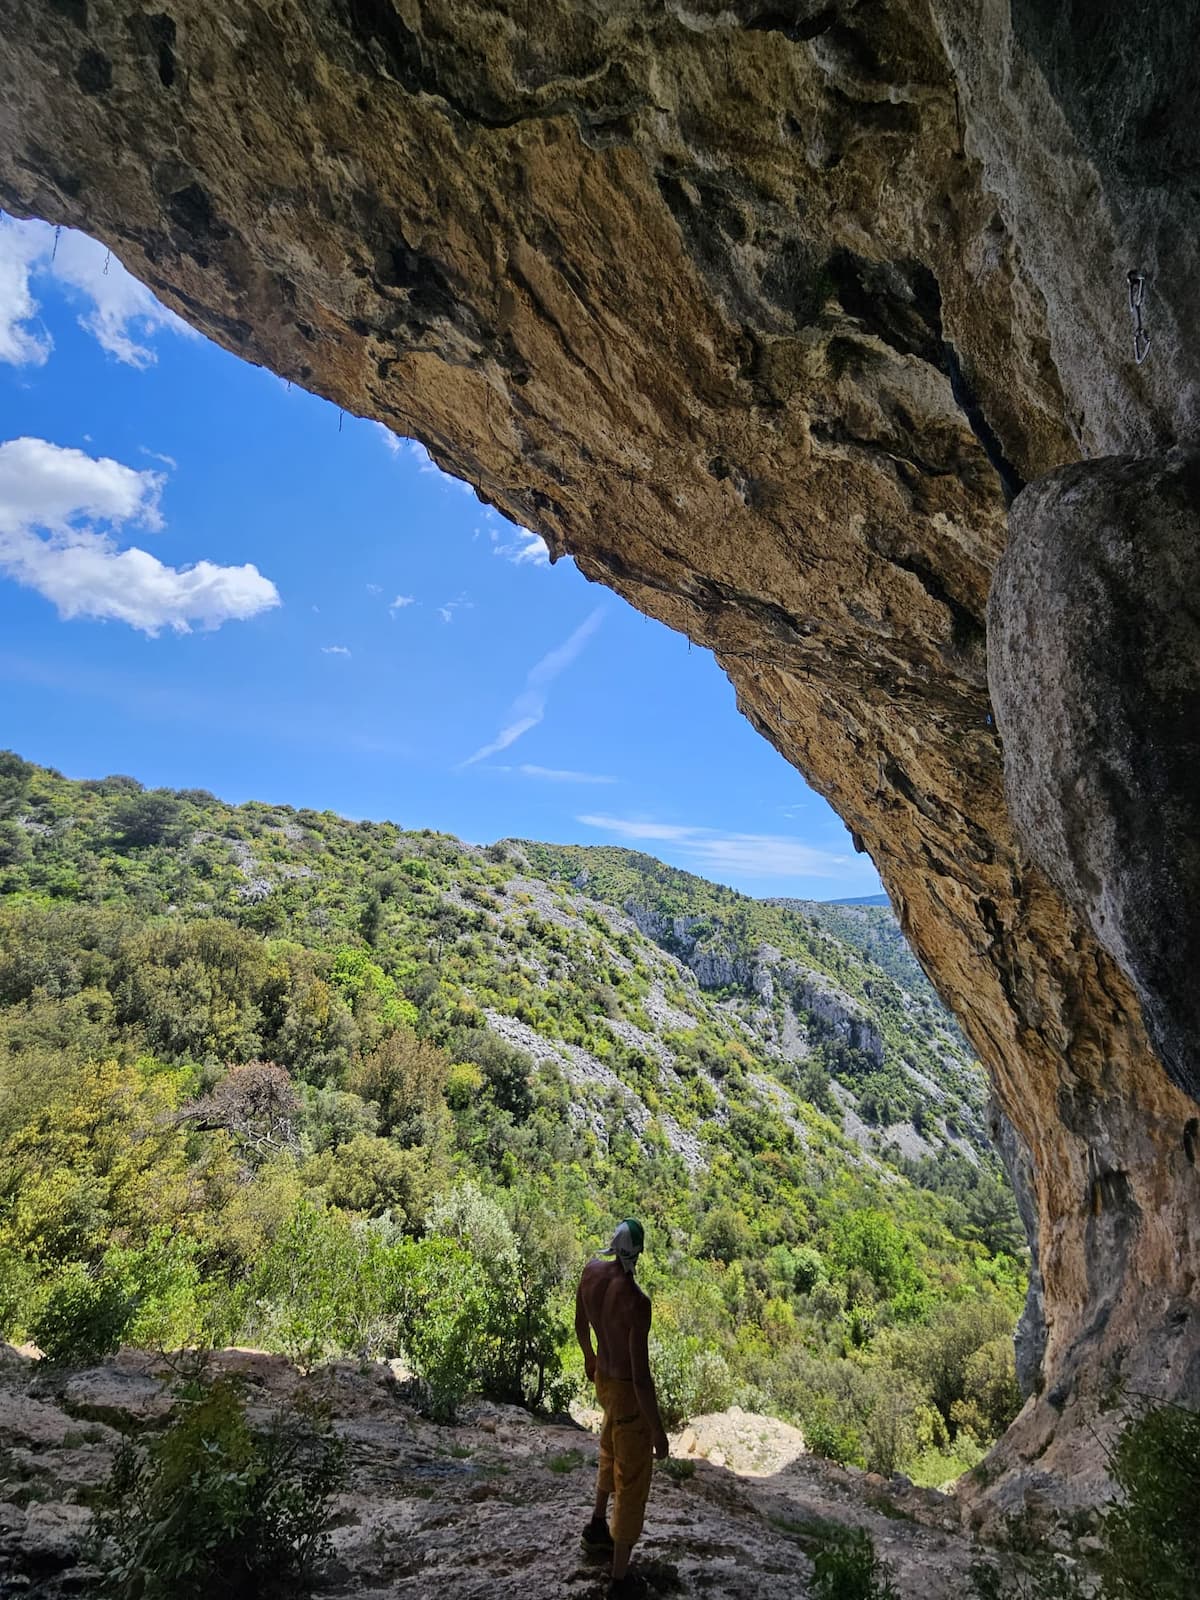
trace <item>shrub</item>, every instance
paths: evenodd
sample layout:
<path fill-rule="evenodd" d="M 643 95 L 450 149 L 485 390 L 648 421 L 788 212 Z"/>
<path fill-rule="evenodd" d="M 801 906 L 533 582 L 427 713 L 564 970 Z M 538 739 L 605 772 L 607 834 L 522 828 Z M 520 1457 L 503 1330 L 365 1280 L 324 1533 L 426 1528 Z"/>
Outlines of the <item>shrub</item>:
<path fill-rule="evenodd" d="M 443 1093 L 450 1065 L 442 1051 L 403 1026 L 385 1035 L 375 1050 L 353 1068 L 345 1086 L 378 1107 L 380 1131 L 394 1136 L 405 1144 L 432 1142 L 439 1113 L 444 1117 Z"/>
<path fill-rule="evenodd" d="M 796 1294 L 806 1294 L 812 1291 L 824 1275 L 824 1263 L 819 1251 L 811 1246 L 805 1245 L 795 1251 L 794 1259 L 793 1283 Z"/>
<path fill-rule="evenodd" d="M 396 1247 L 392 1297 L 402 1347 L 422 1386 L 428 1411 L 438 1420 L 453 1420 L 458 1406 L 476 1384 L 485 1353 L 487 1298 L 482 1276 L 471 1254 L 448 1240 L 437 1238 Z"/>
<path fill-rule="evenodd" d="M 181 809 L 176 799 L 167 792 L 131 793 L 114 807 L 111 817 L 112 839 L 118 849 L 126 850 L 176 842 L 180 831 Z"/>
<path fill-rule="evenodd" d="M 302 1200 L 276 1234 L 258 1267 L 251 1293 L 259 1308 L 260 1328 L 253 1330 L 273 1347 L 283 1349 L 299 1366 L 310 1367 L 328 1356 L 352 1350 L 360 1354 L 390 1353 L 394 1342 L 394 1318 L 387 1304 L 391 1254 L 380 1232 L 371 1223 L 354 1226 L 344 1213 L 322 1209 Z"/>
<path fill-rule="evenodd" d="M 813 1559 L 813 1576 L 810 1593 L 814 1600 L 899 1600 L 899 1593 L 892 1580 L 890 1568 L 877 1557 L 871 1536 L 864 1529 L 848 1528 L 832 1535 L 815 1553 Z"/>
<path fill-rule="evenodd" d="M 951 1406 L 952 1419 L 958 1428 L 968 1431 L 980 1440 L 995 1438 L 1007 1428 L 1021 1409 L 1022 1398 L 1016 1376 L 1014 1347 L 1010 1336 L 1001 1336 L 981 1346 L 966 1359 L 963 1372 L 963 1398 Z"/>
<path fill-rule="evenodd" d="M 1077 1567 L 1050 1553 L 1039 1556 L 1007 1554 L 1002 1565 L 984 1560 L 975 1562 L 970 1569 L 971 1600 L 1092 1600 L 1096 1592 L 1094 1586 Z"/>
<path fill-rule="evenodd" d="M 208 1131 L 224 1130 L 250 1167 L 282 1152 L 295 1153 L 299 1145 L 296 1128 L 301 1106 L 286 1070 L 272 1063 L 257 1061 L 233 1066 L 206 1096 L 184 1108 L 180 1116 Z"/>
<path fill-rule="evenodd" d="M 666 1328 L 652 1332 L 650 1340 L 650 1356 L 662 1418 L 667 1429 L 679 1427 L 695 1416 L 724 1409 L 730 1400 L 732 1387 L 731 1375 L 726 1360 L 697 1337 L 684 1335 L 673 1329 Z"/>
<path fill-rule="evenodd" d="M 858 1431 L 841 1417 L 827 1397 L 821 1397 L 806 1414 L 802 1423 L 807 1448 L 814 1454 L 844 1466 L 862 1461 L 862 1442 Z"/>
<path fill-rule="evenodd" d="M 401 1148 L 389 1140 L 363 1132 L 335 1150 L 327 1150 L 312 1159 L 304 1169 L 305 1180 L 322 1188 L 330 1205 L 372 1217 L 388 1212 L 412 1233 L 419 1232 L 430 1198 L 432 1183 L 429 1159 L 423 1148 Z"/>
<path fill-rule="evenodd" d="M 331 1499 L 343 1478 L 344 1448 L 325 1418 L 309 1407 L 278 1414 L 263 1431 L 252 1429 L 236 1387 L 227 1380 L 215 1383 L 184 1408 L 163 1435 L 143 1450 L 128 1441 L 119 1448 L 98 1514 L 94 1544 L 105 1593 L 120 1600 L 207 1600 L 212 1594 L 235 1600 L 300 1593 L 310 1587 L 314 1563 L 329 1550 L 326 1531 Z"/>
<path fill-rule="evenodd" d="M 91 1272 L 80 1262 L 70 1262 L 62 1268 L 38 1314 L 31 1320 L 29 1334 L 52 1364 L 87 1365 L 99 1362 L 116 1351 L 133 1318 L 136 1305 L 129 1283 L 116 1273 Z"/>
<path fill-rule="evenodd" d="M 1109 1600 L 1191 1600 L 1200 1590 L 1200 1414 L 1175 1406 L 1165 1406 L 1151 1410 L 1126 1426 L 1117 1444 L 1111 1470 L 1124 1498 L 1104 1516 L 1101 1566 L 1105 1592 Z"/>
<path fill-rule="evenodd" d="M 995 1436 L 989 1425 L 993 1419 L 1005 1418 L 993 1431 L 999 1433 L 1011 1418 L 1013 1401 L 1019 1409 L 1019 1395 L 1007 1386 L 1009 1372 L 1015 1384 L 1015 1366 L 1010 1369 L 998 1341 L 1010 1341 L 1014 1316 L 1008 1304 L 997 1299 L 975 1299 L 941 1307 L 926 1325 L 893 1336 L 887 1348 L 892 1363 L 911 1375 L 936 1406 L 949 1427 L 983 1425 L 986 1437 Z M 970 1387 L 970 1399 L 967 1410 L 957 1409 L 967 1398 Z"/>

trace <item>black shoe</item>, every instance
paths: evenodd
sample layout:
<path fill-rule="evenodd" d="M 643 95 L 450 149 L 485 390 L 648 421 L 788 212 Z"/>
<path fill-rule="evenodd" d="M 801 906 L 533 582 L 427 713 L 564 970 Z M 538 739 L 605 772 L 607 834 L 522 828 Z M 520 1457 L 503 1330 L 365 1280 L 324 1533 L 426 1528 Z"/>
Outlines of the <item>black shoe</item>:
<path fill-rule="evenodd" d="M 614 1546 L 614 1542 L 607 1524 L 601 1519 L 593 1518 L 585 1526 L 581 1535 L 581 1544 L 585 1552 L 590 1555 L 605 1557 L 611 1556 Z"/>
<path fill-rule="evenodd" d="M 648 1586 L 645 1579 L 635 1571 L 630 1570 L 620 1579 L 615 1578 L 611 1579 L 606 1595 L 606 1600 L 643 1600 L 648 1592 Z"/>

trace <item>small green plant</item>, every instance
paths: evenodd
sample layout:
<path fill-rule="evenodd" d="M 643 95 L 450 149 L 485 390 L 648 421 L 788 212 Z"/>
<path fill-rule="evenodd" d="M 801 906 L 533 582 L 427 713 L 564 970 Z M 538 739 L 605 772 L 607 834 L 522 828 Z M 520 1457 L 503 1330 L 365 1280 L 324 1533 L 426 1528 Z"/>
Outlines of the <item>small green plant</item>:
<path fill-rule="evenodd" d="M 546 1467 L 552 1472 L 558 1474 L 566 1474 L 577 1470 L 584 1464 L 584 1457 L 582 1452 L 576 1449 L 571 1449 L 547 1458 Z"/>
<path fill-rule="evenodd" d="M 845 1528 L 837 1531 L 813 1556 L 813 1579 L 810 1591 L 815 1600 L 899 1600 L 899 1593 L 893 1582 L 890 1568 L 877 1557 L 871 1536 L 862 1528 Z"/>
<path fill-rule="evenodd" d="M 328 1507 L 343 1478 L 345 1448 L 319 1410 L 300 1406 L 276 1416 L 263 1431 L 252 1428 L 236 1385 L 221 1379 L 184 1407 L 165 1432 L 144 1450 L 127 1440 L 118 1450 L 97 1514 L 93 1556 L 103 1575 L 103 1593 L 115 1600 L 206 1600 L 214 1594 L 233 1600 L 300 1594 L 311 1586 L 314 1564 L 328 1552 Z"/>
<path fill-rule="evenodd" d="M 681 1458 L 669 1457 L 661 1463 L 660 1470 L 677 1483 L 681 1483 L 689 1480 L 695 1476 L 696 1470 L 696 1462 L 689 1458 Z"/>

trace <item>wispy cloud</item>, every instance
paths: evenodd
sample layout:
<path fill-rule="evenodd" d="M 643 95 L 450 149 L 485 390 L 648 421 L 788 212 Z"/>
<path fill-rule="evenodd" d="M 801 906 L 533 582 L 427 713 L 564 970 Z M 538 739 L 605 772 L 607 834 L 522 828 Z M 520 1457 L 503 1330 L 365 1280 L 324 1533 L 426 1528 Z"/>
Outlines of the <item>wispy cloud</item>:
<path fill-rule="evenodd" d="M 568 769 L 548 768 L 533 764 L 521 764 L 515 769 L 519 774 L 528 778 L 551 782 L 585 784 L 614 784 L 619 780 L 613 776 Z"/>
<path fill-rule="evenodd" d="M 596 607 L 564 642 L 541 658 L 528 672 L 524 689 L 510 707 L 508 720 L 493 739 L 461 763 L 461 767 L 469 767 L 500 753 L 541 722 L 544 718 L 549 689 L 554 680 L 575 661 L 599 626 L 603 615 L 603 607 Z"/>
<path fill-rule="evenodd" d="M 373 583 L 367 583 L 365 586 L 366 592 L 372 595 L 378 595 L 382 593 L 382 589 L 380 585 Z"/>
<path fill-rule="evenodd" d="M 853 853 L 828 851 L 787 836 L 726 832 L 708 827 L 663 823 L 650 820 L 590 814 L 577 817 L 578 823 L 630 843 L 672 843 L 694 869 L 706 875 L 719 874 L 769 879 L 788 878 L 830 878 L 861 877 L 864 882 L 875 880 L 870 861 Z"/>
<path fill-rule="evenodd" d="M 513 775 L 544 782 L 575 784 L 610 785 L 619 781 L 616 777 L 579 770 L 550 768 L 534 764 L 525 763 L 517 765 L 496 764 L 489 766 L 487 770 L 499 773 Z"/>
<path fill-rule="evenodd" d="M 462 609 L 474 609 L 474 603 L 465 595 L 461 595 L 437 608 L 438 615 L 444 624 L 452 623 L 455 611 Z"/>
<path fill-rule="evenodd" d="M 415 597 L 410 595 L 400 595 L 398 594 L 390 604 L 388 608 L 390 612 L 395 613 L 414 604 L 415 602 Z"/>
<path fill-rule="evenodd" d="M 169 455 L 152 450 L 144 446 L 140 446 L 139 450 L 141 454 L 167 468 L 172 471 L 177 470 L 178 464 L 175 458 Z"/>
<path fill-rule="evenodd" d="M 161 473 L 137 470 L 108 459 L 27 436 L 0 444 L 0 573 L 51 600 L 64 620 L 83 617 L 124 622 L 152 636 L 165 627 L 184 634 L 194 625 L 210 630 L 229 620 L 245 620 L 282 603 L 276 587 L 252 565 L 220 566 L 206 560 L 182 568 L 170 567 L 140 548 L 118 548 L 117 533 L 127 526 L 158 533 L 164 527 L 158 503 L 164 480 Z"/>
<path fill-rule="evenodd" d="M 39 278 L 53 280 L 85 305 L 78 322 L 109 354 L 126 364 L 143 369 L 157 359 L 148 339 L 161 330 L 191 336 L 193 331 L 155 298 L 148 288 L 126 271 L 118 259 L 104 245 L 72 229 L 57 230 L 40 221 L 0 220 L 0 360 L 17 365 L 42 365 L 51 355 L 52 341 L 40 323 L 34 289 Z"/>
<path fill-rule="evenodd" d="M 322 653 L 349 658 L 352 653 L 349 648 L 342 645 L 321 646 Z"/>

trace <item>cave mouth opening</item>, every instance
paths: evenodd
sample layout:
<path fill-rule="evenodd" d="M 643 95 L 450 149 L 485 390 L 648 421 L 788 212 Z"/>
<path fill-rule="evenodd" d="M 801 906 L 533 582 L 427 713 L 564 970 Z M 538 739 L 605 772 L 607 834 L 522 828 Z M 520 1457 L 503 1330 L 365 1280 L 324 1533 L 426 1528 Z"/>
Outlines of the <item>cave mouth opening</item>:
<path fill-rule="evenodd" d="M 232 366 L 214 350 L 200 348 L 160 304 L 151 300 L 106 248 L 75 233 L 43 225 L 21 232 L 22 243 L 7 252 L 27 272 L 18 308 L 29 308 L 8 327 L 10 346 L 32 370 L 52 374 L 60 357 L 68 361 L 71 441 L 22 433 L 22 439 L 50 447 L 20 463 L 30 483 L 39 475 L 49 483 L 72 471 L 91 472 L 75 505 L 56 499 L 58 526 L 43 525 L 38 537 L 43 549 L 25 553 L 24 580 L 65 617 L 96 618 L 134 630 L 144 640 L 182 643 L 188 636 L 236 629 L 239 623 L 276 625 L 285 593 L 256 549 L 238 544 L 237 527 L 226 527 L 216 551 L 194 545 L 205 511 L 229 493 L 216 462 L 240 453 L 262 460 L 281 460 L 271 429 L 253 418 L 253 406 L 290 405 L 287 425 L 301 431 L 300 453 L 317 454 L 322 436 L 336 456 L 353 439 L 375 451 L 377 464 L 385 469 L 397 454 L 408 455 L 418 479 L 427 478 L 448 505 L 464 505 L 459 482 L 439 475 L 430 460 L 373 423 L 366 424 L 290 387 L 263 371 L 240 365 L 243 392 L 221 403 L 213 361 Z M 1020 1231 L 998 1184 L 971 1187 L 963 1170 L 988 1143 L 981 1096 L 948 1117 L 911 1089 L 923 1074 L 914 1061 L 907 1085 L 881 1071 L 902 1059 L 903 1042 L 895 1047 L 869 1019 L 840 1013 L 836 1002 L 810 995 L 790 1006 L 834 1067 L 827 1111 L 873 1161 L 891 1144 L 903 1159 L 919 1165 L 942 1147 L 951 1157 L 950 1167 L 927 1192 L 953 1198 L 956 1184 L 968 1185 L 957 1224 L 967 1239 L 1003 1240 L 1015 1259 L 1021 1254 Z M 680 846 L 685 864 L 720 871 L 723 863 L 761 866 L 765 853 L 787 845 L 787 836 L 700 825 L 667 825 L 643 818 L 643 832 L 610 828 L 616 841 Z M 207 481 L 198 511 L 183 514 L 193 540 L 192 552 L 177 566 L 135 546 L 151 565 L 132 570 L 124 530 L 151 546 L 176 518 L 171 496 L 182 462 L 186 471 Z M 471 502 L 469 512 L 482 520 L 487 560 L 507 577 L 540 572 L 543 563 L 533 534 L 512 523 L 502 524 Z M 900 953 L 903 938 L 879 935 L 874 945 L 906 977 L 900 988 L 915 1017 L 927 1019 L 939 1002 L 916 963 Z M 123 460 L 91 436 L 87 373 L 100 371 L 90 343 L 97 346 L 113 382 L 104 422 L 124 437 Z M 234 698 L 215 704 L 227 740 L 231 719 L 236 732 L 263 741 L 270 714 L 245 703 L 250 656 L 239 654 L 229 684 L 240 698 L 241 728 L 231 716 Z M 379 625 L 393 631 L 417 604 L 404 578 L 393 584 L 361 583 L 364 595 L 375 588 Z M 272 498 L 285 498 L 290 511 L 316 478 L 332 476 L 339 469 L 333 462 L 314 473 L 295 472 L 300 488 L 279 478 L 258 484 L 244 520 Z M 337 633 L 326 644 L 326 620 L 310 623 L 305 639 L 318 668 L 336 668 L 360 653 Z M 437 607 L 439 629 L 453 630 L 478 604 L 466 597 L 457 575 Z M 57 280 L 63 298 L 53 329 L 37 320 L 38 271 Z M 938 1047 L 959 1071 L 970 1053 L 955 1026 L 945 1019 L 938 1022 Z M 598 777 L 578 770 L 530 763 L 548 783 Z M 130 385 L 147 384 L 166 367 L 161 397 L 134 405 Z M 337 565 L 360 579 L 352 540 L 343 533 L 337 543 Z M 149 420 L 178 416 L 181 436 L 138 433 Z M 314 619 L 338 615 L 328 581 L 310 608 Z M 694 943 L 678 947 L 702 971 L 711 969 L 713 952 Z M 71 580 L 68 568 L 82 553 L 89 558 L 86 589 Z M 854 919 L 870 921 L 872 908 L 845 909 L 842 934 Z M 532 703 L 516 720 L 544 721 L 545 705 Z M 337 691 L 342 734 L 349 726 L 345 688 Z M 40 395 L 33 415 L 49 420 L 55 404 Z M 378 741 L 360 753 L 375 762 L 390 752 Z M 847 886 L 869 890 L 848 900 L 870 899 L 871 879 L 863 877 Z M 677 671 L 689 648 L 680 640 L 671 643 Z M 869 869 L 842 846 L 840 853 L 859 874 Z M 789 806 L 794 807 L 795 771 L 786 768 Z M 707 709 L 700 714 L 711 747 L 713 719 Z M 306 727 L 294 719 L 288 738 L 302 740 Z M 468 749 L 456 765 L 473 767 L 479 758 Z M 651 677 L 655 664 L 634 664 L 633 671 Z M 806 862 L 796 850 L 788 870 L 798 871 Z M 743 763 L 742 747 L 719 766 Z M 528 838 L 532 829 L 492 829 Z M 748 996 L 755 990 L 744 978 L 737 981 Z M 219 677 L 209 654 L 209 672 L 214 685 Z M 782 899 L 810 900 L 815 896 L 783 894 Z M 97 526 L 83 527 L 81 517 L 93 516 Z M 895 977 L 885 968 L 877 985 Z M 714 666 L 713 679 L 723 687 L 724 678 Z M 192 580 L 203 569 L 206 587 Z M 578 629 L 556 648 L 569 647 Z M 762 742 L 746 728 L 745 741 Z M 770 887 L 787 891 L 786 879 Z M 489 752 L 498 758 L 511 746 Z M 361 815 L 361 804 L 345 808 Z M 762 744 L 772 763 L 779 759 Z"/>

